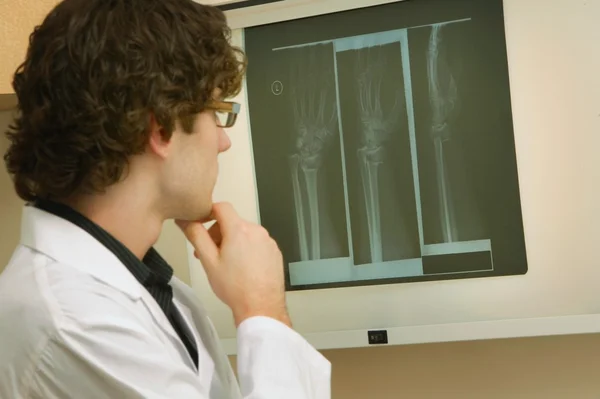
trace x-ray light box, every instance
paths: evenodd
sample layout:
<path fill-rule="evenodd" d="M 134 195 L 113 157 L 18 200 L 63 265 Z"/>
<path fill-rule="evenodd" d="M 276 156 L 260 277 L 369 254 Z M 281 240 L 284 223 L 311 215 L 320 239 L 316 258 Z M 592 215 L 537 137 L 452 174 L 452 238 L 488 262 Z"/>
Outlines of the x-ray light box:
<path fill-rule="evenodd" d="M 547 4 L 541 0 L 294 1 L 248 1 L 222 2 L 233 30 L 233 43 L 245 49 L 249 62 L 244 90 L 235 100 L 243 104 L 237 125 L 228 132 L 234 146 L 221 157 L 215 201 L 231 201 L 243 217 L 263 224 L 280 245 L 284 256 L 288 304 L 295 328 L 319 349 L 363 346 L 382 343 L 369 337 L 369 332 L 386 330 L 388 344 L 398 344 L 592 332 L 600 331 L 600 264 L 593 249 L 600 241 L 598 200 L 600 180 L 597 156 L 587 159 L 593 130 L 600 131 L 599 120 L 589 114 L 571 122 L 570 137 L 560 131 L 560 123 L 600 98 L 583 85 L 579 87 L 579 102 L 567 100 L 564 87 L 555 82 L 577 79 L 574 62 L 599 65 L 600 55 L 582 23 L 567 32 L 580 47 L 568 48 L 547 44 L 557 28 L 542 21 L 568 12 L 584 20 L 590 11 L 569 1 Z M 236 353 L 235 330 L 229 310 L 213 295 L 201 267 L 189 249 L 191 283 L 204 302 L 229 353 Z M 571 61 L 577 49 L 590 60 Z M 554 97 L 546 96 L 548 84 L 555 88 Z M 590 65 L 588 79 L 596 79 Z"/>

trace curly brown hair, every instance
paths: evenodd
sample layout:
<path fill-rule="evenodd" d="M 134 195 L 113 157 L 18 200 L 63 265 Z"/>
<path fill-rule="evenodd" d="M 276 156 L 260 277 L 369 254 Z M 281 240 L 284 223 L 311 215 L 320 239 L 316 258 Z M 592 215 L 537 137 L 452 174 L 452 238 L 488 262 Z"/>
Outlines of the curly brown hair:
<path fill-rule="evenodd" d="M 231 33 L 222 10 L 185 0 L 64 0 L 55 7 L 31 35 L 26 58 L 14 75 L 13 85 L 18 101 L 17 116 L 6 133 L 11 145 L 4 157 L 8 171 L 13 179 L 17 194 L 27 202 L 38 198 L 59 199 L 82 193 L 101 192 L 122 178 L 131 156 L 143 152 L 147 144 L 151 115 L 171 135 L 178 120 L 186 132 L 190 133 L 195 115 L 205 109 L 216 88 L 221 89 L 223 98 L 239 94 L 247 60 L 242 50 L 230 44 Z"/>

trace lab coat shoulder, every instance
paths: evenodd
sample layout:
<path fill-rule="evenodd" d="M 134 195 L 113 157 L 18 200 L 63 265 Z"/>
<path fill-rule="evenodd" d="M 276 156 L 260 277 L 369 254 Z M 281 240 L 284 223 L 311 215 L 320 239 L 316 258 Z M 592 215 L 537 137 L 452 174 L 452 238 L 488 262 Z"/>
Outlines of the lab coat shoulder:
<path fill-rule="evenodd" d="M 93 398 L 95 391 L 102 398 L 114 397 L 131 398 L 203 398 L 201 394 L 209 391 L 195 373 L 168 350 L 169 346 L 165 344 L 153 330 L 150 313 L 141 311 L 142 301 L 132 301 L 121 291 L 108 286 L 88 275 L 83 274 L 74 280 L 62 277 L 57 278 L 61 285 L 54 288 L 56 303 L 61 312 L 56 334 L 50 339 L 41 359 L 34 385 L 43 393 L 56 392 L 56 397 L 82 397 Z M 63 381 L 65 390 L 59 385 L 55 381 Z"/>
<path fill-rule="evenodd" d="M 35 256 L 28 259 L 33 263 L 19 262 L 11 264 L 3 283 L 22 283 L 21 288 L 32 293 L 37 290 L 38 296 L 11 295 L 11 303 L 27 304 L 24 310 L 30 314 L 39 314 L 47 312 L 47 317 L 31 317 L 28 323 L 17 322 L 14 327 L 21 331 L 28 331 L 27 336 L 14 342 L 13 351 L 21 360 L 20 364 L 13 363 L 12 375 L 23 375 L 21 382 L 14 386 L 13 393 L 19 392 L 19 397 L 68 398 L 151 398 L 155 399 L 178 398 L 193 398 L 208 399 L 200 393 L 209 391 L 191 369 L 169 353 L 163 342 L 152 333 L 144 319 L 143 313 L 135 312 L 135 302 L 121 297 L 126 294 L 68 265 Z M 19 280 L 17 273 L 25 277 Z"/>
<path fill-rule="evenodd" d="M 75 325 L 64 326 L 57 335 L 50 337 L 39 359 L 35 373 L 32 377 L 30 391 L 34 393 L 33 397 L 56 398 L 150 398 L 154 399 L 181 398 L 209 399 L 201 393 L 210 390 L 200 386 L 202 382 L 190 369 L 182 366 L 181 362 L 173 361 L 149 335 L 141 333 L 138 329 L 122 326 L 115 330 L 113 325 L 98 321 L 84 328 Z"/>

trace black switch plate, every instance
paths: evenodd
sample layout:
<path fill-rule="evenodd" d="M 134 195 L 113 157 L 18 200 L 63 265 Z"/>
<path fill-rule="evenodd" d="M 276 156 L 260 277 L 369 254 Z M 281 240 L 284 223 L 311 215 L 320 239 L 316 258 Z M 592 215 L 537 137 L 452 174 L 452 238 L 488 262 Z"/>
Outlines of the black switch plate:
<path fill-rule="evenodd" d="M 388 342 L 387 330 L 376 330 L 372 331 L 368 331 L 368 341 L 370 345 L 372 345 L 387 344 Z"/>

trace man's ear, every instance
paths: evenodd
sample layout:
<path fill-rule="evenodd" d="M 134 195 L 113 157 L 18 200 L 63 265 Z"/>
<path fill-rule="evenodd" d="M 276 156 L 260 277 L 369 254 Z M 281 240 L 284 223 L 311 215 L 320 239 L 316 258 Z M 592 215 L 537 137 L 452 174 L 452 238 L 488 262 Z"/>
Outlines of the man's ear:
<path fill-rule="evenodd" d="M 162 126 L 158 123 L 154 115 L 151 115 L 150 118 L 149 135 L 149 139 L 148 146 L 150 151 L 163 159 L 167 157 L 170 151 L 172 144 L 172 135 L 169 136 Z"/>

